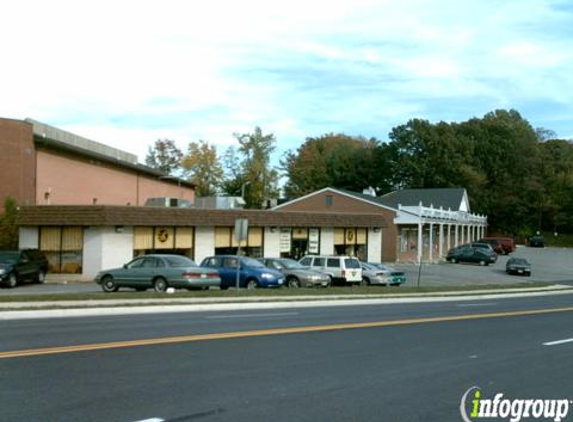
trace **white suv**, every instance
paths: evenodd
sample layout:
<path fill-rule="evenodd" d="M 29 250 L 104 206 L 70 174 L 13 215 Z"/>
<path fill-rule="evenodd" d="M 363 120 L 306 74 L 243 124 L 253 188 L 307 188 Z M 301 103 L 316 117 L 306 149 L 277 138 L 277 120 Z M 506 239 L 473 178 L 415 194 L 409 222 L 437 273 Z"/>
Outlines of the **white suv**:
<path fill-rule="evenodd" d="M 361 283 L 362 279 L 362 268 L 360 262 L 357 258 L 348 256 L 320 255 L 307 255 L 299 261 L 301 264 L 315 270 L 318 270 L 329 275 L 333 282 L 340 282 L 347 284 Z"/>

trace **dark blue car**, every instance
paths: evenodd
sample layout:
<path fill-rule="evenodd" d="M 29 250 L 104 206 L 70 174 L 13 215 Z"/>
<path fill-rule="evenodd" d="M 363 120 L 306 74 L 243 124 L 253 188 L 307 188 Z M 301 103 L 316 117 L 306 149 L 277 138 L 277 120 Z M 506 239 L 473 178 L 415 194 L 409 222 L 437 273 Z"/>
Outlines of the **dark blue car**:
<path fill-rule="evenodd" d="M 240 267 L 239 286 L 245 288 L 252 289 L 260 287 L 283 287 L 285 280 L 285 276 L 279 271 L 265 267 L 262 263 L 254 259 L 246 257 L 240 257 Z M 220 288 L 224 290 L 236 286 L 237 262 L 237 256 L 233 255 L 216 255 L 218 256 L 207 257 L 202 261 L 201 266 L 216 269 L 219 273 L 221 280 L 221 284 Z"/>

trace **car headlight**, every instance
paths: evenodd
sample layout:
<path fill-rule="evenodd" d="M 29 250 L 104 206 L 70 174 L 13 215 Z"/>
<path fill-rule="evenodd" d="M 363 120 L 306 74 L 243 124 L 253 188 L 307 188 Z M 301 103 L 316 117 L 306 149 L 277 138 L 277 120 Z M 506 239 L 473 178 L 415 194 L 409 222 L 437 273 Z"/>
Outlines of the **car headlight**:
<path fill-rule="evenodd" d="M 6 270 L 4 269 L 0 269 L 0 275 L 4 275 L 6 272 Z"/>
<path fill-rule="evenodd" d="M 261 274 L 261 276 L 263 279 L 270 280 L 274 279 L 275 277 L 274 275 L 270 273 L 265 273 L 265 272 Z"/>

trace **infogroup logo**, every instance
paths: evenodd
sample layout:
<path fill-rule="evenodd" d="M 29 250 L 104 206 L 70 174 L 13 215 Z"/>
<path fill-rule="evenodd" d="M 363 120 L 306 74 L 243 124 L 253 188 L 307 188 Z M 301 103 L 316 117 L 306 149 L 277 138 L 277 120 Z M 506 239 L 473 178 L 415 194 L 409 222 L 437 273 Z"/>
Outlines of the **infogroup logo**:
<path fill-rule="evenodd" d="M 498 418 L 502 420 L 508 420 L 511 422 L 518 422 L 525 418 L 531 419 L 550 420 L 557 422 L 562 421 L 568 414 L 570 405 L 573 401 L 566 399 L 505 399 L 503 393 L 496 393 L 492 399 L 486 399 L 482 397 L 482 393 L 480 387 L 474 386 L 469 389 L 463 394 L 460 405 L 460 412 L 464 422 L 474 422 L 481 418 Z"/>

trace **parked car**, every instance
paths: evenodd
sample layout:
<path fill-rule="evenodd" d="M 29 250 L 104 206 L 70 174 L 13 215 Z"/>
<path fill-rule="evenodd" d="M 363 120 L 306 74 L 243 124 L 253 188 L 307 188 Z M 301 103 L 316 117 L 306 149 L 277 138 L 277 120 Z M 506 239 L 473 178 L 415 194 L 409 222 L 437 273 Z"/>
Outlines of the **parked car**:
<path fill-rule="evenodd" d="M 520 257 L 513 257 L 507 260 L 506 267 L 506 272 L 509 274 L 523 275 L 527 276 L 531 276 L 531 265 L 527 259 Z"/>
<path fill-rule="evenodd" d="M 45 283 L 45 278 L 48 268 L 48 261 L 41 251 L 29 249 L 31 250 L 0 251 L 0 283 L 11 288 L 15 287 L 20 283 L 26 281 L 41 283 Z"/>
<path fill-rule="evenodd" d="M 500 254 L 504 254 L 506 255 L 514 252 L 516 248 L 514 239 L 509 237 L 485 237 L 477 241 L 481 243 L 486 243 L 490 244 L 496 253 Z"/>
<path fill-rule="evenodd" d="M 532 247 L 539 247 L 543 248 L 545 246 L 543 237 L 540 235 L 535 235 L 529 238 L 529 246 Z"/>
<path fill-rule="evenodd" d="M 487 251 L 488 253 L 492 254 L 495 259 L 494 263 L 495 262 L 497 262 L 498 256 L 498 255 L 489 243 L 475 242 L 470 243 L 465 245 L 460 245 L 463 246 L 469 246 L 475 248 L 480 248 Z"/>
<path fill-rule="evenodd" d="M 381 263 L 369 263 L 361 262 L 363 273 L 362 283 L 365 285 L 372 285 L 374 284 L 398 286 L 406 282 L 406 277 L 404 272 L 400 271 Z"/>
<path fill-rule="evenodd" d="M 353 284 L 357 284 L 362 282 L 362 268 L 358 259 L 353 257 L 347 256 L 319 255 L 307 255 L 299 261 L 303 266 L 308 267 L 314 270 L 318 270 L 328 275 L 332 281 L 332 283 Z"/>
<path fill-rule="evenodd" d="M 313 287 L 318 286 L 327 287 L 331 285 L 330 277 L 326 274 L 319 271 L 312 270 L 304 266 L 295 260 L 286 258 L 263 258 L 260 260 L 267 268 L 272 268 L 281 272 L 286 276 L 286 284 L 289 288 L 308 287 Z"/>
<path fill-rule="evenodd" d="M 285 275 L 279 271 L 274 269 L 265 267 L 265 265 L 258 260 L 243 256 L 239 257 L 240 262 L 239 287 L 251 289 L 262 287 L 282 287 L 285 282 Z M 233 255 L 218 255 L 205 258 L 200 265 L 203 267 L 212 268 L 217 270 L 221 278 L 221 289 L 224 290 L 236 286 L 237 264 L 237 256 Z"/>
<path fill-rule="evenodd" d="M 137 257 L 122 267 L 100 271 L 95 278 L 95 282 L 99 284 L 105 292 L 115 292 L 121 287 L 127 287 L 134 288 L 139 291 L 144 291 L 151 287 L 158 292 L 165 292 L 168 287 L 192 289 L 205 288 L 220 286 L 221 280 L 217 271 L 200 267 L 192 260 L 186 256 L 163 254 L 150 254 Z"/>
<path fill-rule="evenodd" d="M 474 247 L 467 245 L 462 245 L 455 248 L 449 250 L 447 255 L 446 260 L 452 263 L 463 262 L 471 262 L 478 263 L 483 266 L 491 264 L 496 262 L 496 257 L 493 252 L 491 252 L 486 249 L 478 247 Z"/>

